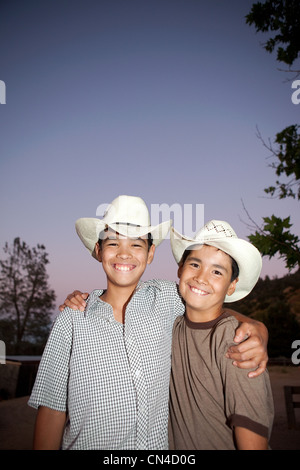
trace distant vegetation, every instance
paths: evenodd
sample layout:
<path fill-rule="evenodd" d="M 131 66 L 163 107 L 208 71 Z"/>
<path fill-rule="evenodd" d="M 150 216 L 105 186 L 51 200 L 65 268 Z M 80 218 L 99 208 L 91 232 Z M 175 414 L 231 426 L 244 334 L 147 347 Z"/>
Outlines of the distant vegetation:
<path fill-rule="evenodd" d="M 300 55 L 300 0 L 267 0 L 263 3 L 259 1 L 253 4 L 251 10 L 246 17 L 246 23 L 255 27 L 256 31 L 265 34 L 266 42 L 262 45 L 268 53 L 276 52 L 276 60 L 285 67 L 284 71 L 289 80 L 292 75 L 296 74 L 293 79 L 300 76 L 300 67 L 299 63 Z M 275 172 L 276 179 L 274 184 L 264 189 L 264 192 L 276 200 L 277 198 L 282 199 L 291 198 L 300 202 L 300 123 L 295 123 L 286 127 L 281 131 L 277 133 L 273 143 L 269 138 L 269 143 L 265 143 L 259 131 L 258 136 L 270 153 L 269 158 L 269 165 Z M 252 233 L 248 238 L 258 248 L 262 255 L 271 258 L 276 255 L 285 261 L 286 268 L 290 271 L 300 267 L 300 239 L 299 234 L 293 232 L 293 224 L 289 216 L 283 219 L 273 214 L 267 217 L 263 217 L 263 225 L 258 224 L 246 211 L 251 223 L 249 227 Z M 286 296 L 280 300 L 284 303 L 283 309 L 286 305 Z M 281 310 L 280 303 L 277 308 Z M 298 80 L 294 84 L 298 86 Z"/>
<path fill-rule="evenodd" d="M 261 321 L 267 326 L 269 333 L 268 353 L 270 358 L 285 357 L 290 358 L 292 354 L 291 344 L 295 340 L 300 338 L 300 269 L 294 274 L 290 274 L 280 279 L 276 278 L 272 279 L 268 277 L 259 280 L 252 292 L 243 300 L 227 305 L 229 307 L 241 313 L 250 317 Z"/>
<path fill-rule="evenodd" d="M 49 262 L 45 246 L 39 244 L 35 247 L 31 248 L 17 236 L 10 246 L 7 242 L 4 247 L 5 258 L 0 260 L 0 339 L 6 344 L 6 353 L 10 355 L 21 354 L 37 355 L 41 354 L 49 334 L 51 323 L 51 315 L 55 305 L 55 293 L 50 287 L 48 281 L 47 266 Z"/>
<path fill-rule="evenodd" d="M 280 279 L 260 279 L 252 293 L 244 300 L 231 305 L 231 307 L 253 318 L 263 321 L 269 330 L 269 338 L 268 351 L 270 358 L 281 357 L 291 358 L 293 351 L 290 347 L 294 341 L 300 339 L 300 239 L 299 234 L 293 232 L 293 225 L 289 216 L 283 219 L 273 214 L 267 217 L 263 217 L 263 224 L 259 225 L 246 211 L 250 221 L 249 227 L 252 233 L 248 238 L 258 249 L 262 255 L 271 258 L 276 255 L 283 260 L 288 270 L 298 269 L 297 273 L 288 275 Z M 266 41 L 263 46 L 268 53 L 276 52 L 276 60 L 286 68 L 283 70 L 290 81 L 291 73 L 294 79 L 300 76 L 299 62 L 300 56 L 300 15 L 300 0 L 267 0 L 263 2 L 257 2 L 253 4 L 251 10 L 246 17 L 246 23 L 265 35 Z M 276 200 L 291 198 L 300 202 L 300 127 L 299 122 L 286 127 L 275 135 L 274 143 L 269 140 L 266 144 L 258 130 L 258 136 L 270 153 L 269 166 L 274 170 L 276 179 L 274 184 L 265 188 L 264 192 Z"/>

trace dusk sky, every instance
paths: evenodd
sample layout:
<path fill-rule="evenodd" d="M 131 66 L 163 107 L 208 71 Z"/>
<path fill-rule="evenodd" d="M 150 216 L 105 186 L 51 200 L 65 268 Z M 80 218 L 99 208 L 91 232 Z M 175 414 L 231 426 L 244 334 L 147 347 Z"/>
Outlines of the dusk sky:
<path fill-rule="evenodd" d="M 101 266 L 90 256 L 75 232 L 75 221 L 81 217 L 95 217 L 99 205 L 110 203 L 117 195 L 125 194 L 143 197 L 150 210 L 152 204 L 187 205 L 195 210 L 197 204 L 204 204 L 204 221 L 219 219 L 228 221 L 241 238 L 249 236 L 243 202 L 253 219 L 260 225 L 264 216 L 291 216 L 294 233 L 300 234 L 299 201 L 267 198 L 263 190 L 275 182 L 275 173 L 270 167 L 269 153 L 257 137 L 257 127 L 266 142 L 289 125 L 299 123 L 300 106 L 292 103 L 292 84 L 273 54 L 268 54 L 260 44 L 270 36 L 259 35 L 244 20 L 254 1 L 240 0 L 0 0 L 0 79 L 6 84 L 6 104 L 0 104 L 0 215 L 1 219 L 0 258 L 4 258 L 3 245 L 18 236 L 32 247 L 41 242 L 49 254 L 49 284 L 56 292 L 58 305 L 76 288 L 88 291 L 106 286 Z M 143 277 L 177 279 L 177 270 L 168 239 L 157 250 L 155 260 Z M 281 276 L 287 273 L 283 262 L 264 258 L 262 276 Z"/>

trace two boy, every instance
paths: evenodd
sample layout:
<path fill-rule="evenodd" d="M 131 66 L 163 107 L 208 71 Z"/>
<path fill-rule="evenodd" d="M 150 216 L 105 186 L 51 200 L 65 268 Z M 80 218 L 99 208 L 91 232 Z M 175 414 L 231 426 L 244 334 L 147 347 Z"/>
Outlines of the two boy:
<path fill-rule="evenodd" d="M 168 449 L 168 410 L 171 346 L 173 324 L 177 316 L 183 316 L 184 307 L 175 282 L 157 280 L 140 282 L 141 277 L 147 265 L 151 263 L 155 249 L 167 235 L 170 225 L 170 220 L 152 228 L 147 207 L 142 199 L 129 196 L 119 196 L 112 203 L 102 219 L 79 219 L 76 224 L 77 233 L 94 258 L 101 262 L 107 277 L 107 290 L 96 290 L 90 294 L 84 315 L 67 307 L 57 318 L 45 348 L 29 404 L 38 409 L 34 443 L 35 449 Z M 249 330 L 252 335 L 261 334 L 266 337 L 265 328 L 255 322 L 240 328 L 243 335 Z M 253 343 L 250 339 L 245 342 L 252 350 Z M 267 358 L 266 353 L 256 361 Z"/>

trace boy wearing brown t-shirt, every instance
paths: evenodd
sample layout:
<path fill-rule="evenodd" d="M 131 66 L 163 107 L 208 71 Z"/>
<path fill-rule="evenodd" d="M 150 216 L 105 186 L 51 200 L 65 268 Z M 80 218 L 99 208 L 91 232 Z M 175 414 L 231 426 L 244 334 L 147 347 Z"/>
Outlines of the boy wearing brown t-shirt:
<path fill-rule="evenodd" d="M 197 234 L 194 239 L 189 239 L 179 234 L 173 229 L 171 233 L 171 242 L 173 254 L 179 266 L 178 275 L 180 279 L 179 289 L 186 306 L 185 315 L 175 321 L 173 330 L 172 351 L 172 369 L 170 385 L 169 443 L 170 449 L 257 449 L 267 449 L 274 416 L 273 399 L 267 370 L 255 379 L 250 379 L 246 371 L 232 366 L 224 356 L 232 341 L 233 333 L 238 326 L 237 320 L 223 307 L 223 303 L 237 301 L 244 297 L 253 289 L 260 275 L 262 264 L 261 256 L 256 248 L 246 241 L 239 239 L 228 223 L 214 220 L 205 225 Z"/>

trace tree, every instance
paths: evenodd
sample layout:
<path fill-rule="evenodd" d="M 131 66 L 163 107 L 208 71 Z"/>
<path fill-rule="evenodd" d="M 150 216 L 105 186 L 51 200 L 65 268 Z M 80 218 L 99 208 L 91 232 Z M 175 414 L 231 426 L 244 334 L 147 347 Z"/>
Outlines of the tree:
<path fill-rule="evenodd" d="M 250 12 L 246 17 L 246 23 L 255 25 L 256 31 L 267 32 L 278 32 L 266 42 L 264 48 L 271 53 L 277 46 L 277 61 L 285 63 L 291 67 L 299 57 L 300 47 L 300 0 L 268 0 L 263 4 L 259 2 L 253 4 Z M 276 134 L 275 142 L 276 146 L 275 150 L 272 144 L 266 145 L 259 133 L 259 137 L 263 143 L 271 152 L 272 162 L 270 166 L 274 169 L 278 179 L 275 184 L 263 190 L 272 197 L 278 197 L 282 199 L 289 197 L 300 200 L 300 125 L 295 124 L 287 127 L 282 131 Z M 249 218 L 254 225 L 250 228 L 256 232 L 247 238 L 259 249 L 262 254 L 270 258 L 277 254 L 285 260 L 286 266 L 289 270 L 296 267 L 300 267 L 300 238 L 289 231 L 292 226 L 289 217 L 282 219 L 274 215 L 263 218 L 264 223 L 261 228 L 248 214 Z M 287 178 L 287 181 L 283 181 L 278 178 Z M 299 69 L 295 72 L 300 73 Z"/>
<path fill-rule="evenodd" d="M 285 260 L 285 266 L 288 270 L 292 270 L 294 268 L 300 267 L 300 240 L 298 236 L 291 233 L 289 229 L 293 226 L 290 222 L 290 216 L 284 219 L 279 218 L 274 215 L 270 217 L 263 217 L 264 225 L 260 227 L 248 216 L 255 225 L 249 228 L 256 229 L 255 233 L 248 236 L 251 243 L 256 246 L 262 255 L 271 258 L 277 254 L 281 258 Z"/>
<path fill-rule="evenodd" d="M 291 66 L 298 57 L 300 49 L 300 4 L 299 0 L 268 0 L 264 3 L 258 2 L 253 5 L 251 11 L 246 17 L 246 23 L 250 25 L 255 25 L 257 32 L 276 32 L 276 34 L 267 41 L 264 45 L 265 50 L 272 53 L 277 46 L 277 60 Z"/>
<path fill-rule="evenodd" d="M 295 316 L 291 313 L 289 305 L 283 301 L 277 300 L 269 304 L 265 312 L 257 315 L 255 319 L 262 321 L 268 329 L 269 334 L 268 349 L 268 353 L 270 357 L 291 357 L 291 346 L 295 338 L 298 338 L 300 333 L 300 326 Z"/>
<path fill-rule="evenodd" d="M 288 274 L 281 278 L 274 277 L 272 280 L 267 275 L 264 279 L 260 278 L 254 288 L 247 297 L 236 302 L 227 304 L 226 306 L 252 318 L 263 322 L 269 331 L 268 353 L 271 358 L 282 356 L 290 359 L 292 352 L 291 346 L 295 338 L 300 338 L 300 291 L 299 287 L 300 283 L 300 270 L 292 274 Z"/>
<path fill-rule="evenodd" d="M 276 149 L 270 144 L 266 146 L 259 133 L 259 137 L 263 143 L 271 152 L 271 156 L 273 160 L 270 166 L 274 169 L 277 176 L 287 178 L 286 182 L 278 179 L 274 185 L 263 190 L 272 197 L 277 197 L 281 199 L 289 197 L 300 200 L 300 140 L 299 125 L 293 125 L 286 128 L 281 132 L 276 135 L 275 143 L 278 145 Z M 290 270 L 300 265 L 300 240 L 298 236 L 291 233 L 290 229 L 292 225 L 289 217 L 282 219 L 274 215 L 263 218 L 263 226 L 261 227 L 247 214 L 252 223 L 249 227 L 254 233 L 247 238 L 258 248 L 262 255 L 271 258 L 277 254 L 284 259 L 286 268 Z"/>
<path fill-rule="evenodd" d="M 48 277 L 45 266 L 49 263 L 47 254 L 44 246 L 39 244 L 35 247 L 31 248 L 19 238 L 15 238 L 12 245 L 5 244 L 4 251 L 6 255 L 6 259 L 0 261 L 0 326 L 1 336 L 6 344 L 7 352 L 17 354 L 27 352 L 26 347 L 37 344 L 43 347 L 48 336 L 51 322 L 51 314 L 55 306 L 55 292 L 48 287 Z"/>
<path fill-rule="evenodd" d="M 274 149 L 272 145 L 266 145 L 259 134 L 259 137 L 265 146 L 271 153 L 273 160 L 269 167 L 274 169 L 277 176 L 285 176 L 290 179 L 286 182 L 276 180 L 276 186 L 271 186 L 263 190 L 268 194 L 275 196 L 277 192 L 280 199 L 288 197 L 296 198 L 300 201 L 300 125 L 292 125 L 287 127 L 282 131 L 276 135 L 275 143 L 278 144 L 278 149 Z"/>

